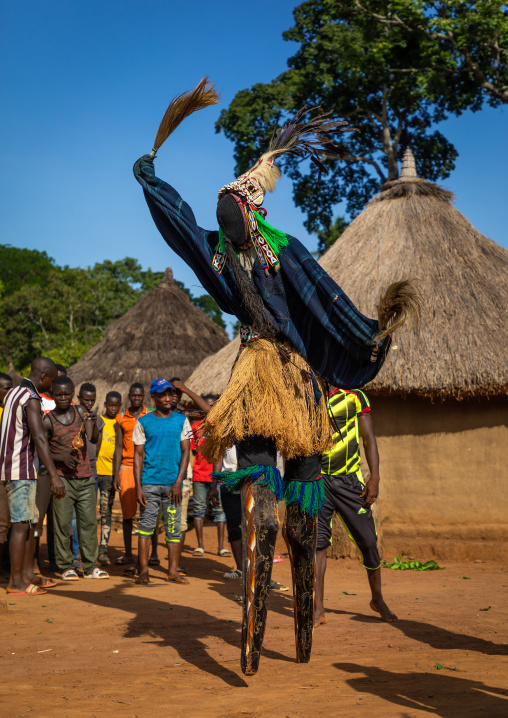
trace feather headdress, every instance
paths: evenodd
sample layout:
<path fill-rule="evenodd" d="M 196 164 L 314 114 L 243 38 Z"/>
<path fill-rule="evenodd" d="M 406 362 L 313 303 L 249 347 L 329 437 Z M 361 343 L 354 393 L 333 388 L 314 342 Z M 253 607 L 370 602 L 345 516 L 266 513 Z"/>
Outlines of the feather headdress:
<path fill-rule="evenodd" d="M 347 128 L 348 122 L 343 120 L 330 120 L 331 111 L 313 116 L 305 123 L 304 115 L 320 110 L 320 106 L 312 107 L 305 106 L 288 122 L 281 127 L 276 126 L 271 137 L 268 149 L 249 170 L 232 183 L 222 188 L 219 193 L 219 197 L 226 192 L 244 190 L 244 194 L 249 202 L 258 206 L 262 203 L 265 193 L 274 191 L 276 183 L 281 176 L 280 170 L 275 164 L 275 159 L 284 154 L 292 155 L 303 159 L 307 157 L 319 167 L 319 177 L 329 172 L 322 161 L 327 158 L 333 159 L 345 157 L 349 151 L 342 146 L 336 144 L 333 135 L 338 133 L 357 132 L 355 128 Z"/>
<path fill-rule="evenodd" d="M 158 150 L 180 123 L 194 112 L 209 106 L 219 103 L 219 94 L 210 80 L 205 75 L 195 88 L 181 94 L 173 99 L 167 109 L 156 134 L 152 150 L 150 154 L 154 157 Z"/>

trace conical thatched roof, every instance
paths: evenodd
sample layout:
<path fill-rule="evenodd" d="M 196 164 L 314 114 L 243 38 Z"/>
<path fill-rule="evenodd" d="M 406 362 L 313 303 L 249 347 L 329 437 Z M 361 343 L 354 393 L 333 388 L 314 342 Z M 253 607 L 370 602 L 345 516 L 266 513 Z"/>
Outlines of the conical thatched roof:
<path fill-rule="evenodd" d="M 232 367 L 239 350 L 240 342 L 239 336 L 236 336 L 231 342 L 221 349 L 215 354 L 204 359 L 201 363 L 194 371 L 185 384 L 195 393 L 202 394 L 212 393 L 217 394 L 221 394 L 226 387 L 230 377 Z"/>
<path fill-rule="evenodd" d="M 98 403 L 101 408 L 106 392 L 113 389 L 119 391 L 125 399 L 131 384 L 136 381 L 143 383 L 147 394 L 151 381 L 156 378 L 178 376 L 185 381 L 204 358 L 216 352 L 228 343 L 227 333 L 191 302 L 187 296 L 174 282 L 171 269 L 167 268 L 159 286 L 148 293 L 122 317 L 109 326 L 102 340 L 85 354 L 78 362 L 69 368 L 68 372 L 78 388 L 81 383 L 89 381 L 97 385 Z"/>
<path fill-rule="evenodd" d="M 12 378 L 13 382 L 13 386 L 16 387 L 20 385 L 22 380 L 22 376 L 16 371 L 12 362 L 9 362 L 7 371 L 6 373 Z"/>
<path fill-rule="evenodd" d="M 395 280 L 408 277 L 417 280 L 425 305 L 419 332 L 404 327 L 394 335 L 393 345 L 383 368 L 376 379 L 368 387 L 371 393 L 413 392 L 424 396 L 460 398 L 473 395 L 497 395 L 507 392 L 508 382 L 508 251 L 478 232 L 452 204 L 453 194 L 417 177 L 410 156 L 406 155 L 403 177 L 385 185 L 382 192 L 372 200 L 320 260 L 323 267 L 339 284 L 361 311 L 375 317 L 380 291 Z"/>

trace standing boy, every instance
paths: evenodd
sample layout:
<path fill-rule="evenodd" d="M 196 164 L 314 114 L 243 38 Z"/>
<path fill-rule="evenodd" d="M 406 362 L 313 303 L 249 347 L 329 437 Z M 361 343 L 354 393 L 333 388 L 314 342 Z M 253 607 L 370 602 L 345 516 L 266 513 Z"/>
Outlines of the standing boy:
<path fill-rule="evenodd" d="M 98 439 L 98 432 L 95 415 L 82 407 L 73 405 L 74 385 L 70 378 L 63 376 L 53 381 L 52 392 L 56 407 L 44 417 L 44 425 L 48 435 L 52 459 L 67 491 L 62 502 L 53 502 L 53 511 L 56 559 L 64 580 L 75 581 L 79 578 L 74 566 L 69 537 L 71 529 L 73 508 L 76 512 L 77 526 L 85 578 L 102 579 L 110 578 L 107 573 L 95 566 L 98 553 L 95 484 L 88 456 L 85 435 L 94 444 Z"/>
<path fill-rule="evenodd" d="M 203 438 L 196 440 L 202 421 L 196 421 L 192 426 L 191 452 L 193 491 L 193 514 L 198 546 L 193 552 L 193 556 L 203 556 L 205 552 L 203 538 L 203 524 L 207 506 L 208 490 L 212 485 L 211 473 L 214 467 L 204 459 L 199 450 L 199 446 L 204 442 Z M 218 493 L 213 504 L 213 519 L 217 526 L 218 546 L 218 556 L 227 557 L 231 555 L 230 551 L 224 547 L 224 541 L 226 518 L 220 499 L 220 493 Z M 211 395 L 207 395 L 201 398 L 207 403 L 209 411 L 218 397 Z"/>
<path fill-rule="evenodd" d="M 11 572 L 7 592 L 25 595 L 39 595 L 47 593 L 44 588 L 56 585 L 47 579 L 36 578 L 33 572 L 34 530 L 38 516 L 36 501 L 36 494 L 38 467 L 38 456 L 44 463 L 50 476 L 54 499 L 61 499 L 65 493 L 65 487 L 58 475 L 53 462 L 42 422 L 41 393 L 50 388 L 57 375 L 56 365 L 49 359 L 40 357 L 33 361 L 28 379 L 23 379 L 20 386 L 12 389 L 5 396 L 0 428 L 0 480 L 4 483 L 12 525 L 10 543 Z"/>
<path fill-rule="evenodd" d="M 105 413 L 101 415 L 98 422 L 99 434 L 97 445 L 97 469 L 100 498 L 101 532 L 98 561 L 103 565 L 108 565 L 110 562 L 107 552 L 111 528 L 112 509 L 115 495 L 115 490 L 113 485 L 115 473 L 114 468 L 114 461 L 116 444 L 122 442 L 121 430 L 116 418 L 121 408 L 121 395 L 115 391 L 111 391 L 106 395 L 105 406 Z"/>
<path fill-rule="evenodd" d="M 144 404 L 144 388 L 141 383 L 137 382 L 130 386 L 128 397 L 130 403 L 127 411 L 118 414 L 116 418 L 121 430 L 121 441 L 117 442 L 115 452 L 115 472 L 114 489 L 119 491 L 122 511 L 123 521 L 124 555 L 116 559 L 115 564 L 120 565 L 133 564 L 135 560 L 132 554 L 132 538 L 133 520 L 137 511 L 136 485 L 134 479 L 134 445 L 132 439 L 134 428 L 138 419 L 147 414 L 148 410 Z"/>
<path fill-rule="evenodd" d="M 0 582 L 8 582 L 9 578 L 8 574 L 3 572 L 3 558 L 5 545 L 10 525 L 10 520 L 7 496 L 3 482 L 0 482 Z M 13 386 L 12 378 L 7 374 L 0 371 L 0 426 L 3 409 L 3 405 L 4 399 L 7 393 Z"/>
<path fill-rule="evenodd" d="M 322 456 L 322 476 L 324 480 L 325 501 L 318 517 L 318 532 L 316 558 L 316 583 L 315 626 L 327 623 L 324 607 L 324 577 L 326 569 L 326 552 L 331 543 L 333 512 L 338 513 L 350 537 L 358 547 L 367 573 L 372 596 L 370 607 L 381 615 L 382 620 L 389 622 L 397 620 L 397 616 L 390 610 L 384 601 L 381 588 L 380 558 L 377 548 L 377 537 L 371 507 L 377 498 L 379 490 L 379 456 L 370 413 L 370 404 L 363 391 L 335 389 L 328 395 L 328 411 L 333 427 L 333 447 Z M 365 484 L 360 468 L 359 434 L 362 435 L 365 455 L 371 474 L 370 480 Z"/>
<path fill-rule="evenodd" d="M 168 580 L 180 584 L 185 584 L 189 582 L 178 574 L 177 567 L 180 550 L 182 482 L 185 477 L 190 454 L 190 424 L 185 416 L 171 410 L 175 391 L 172 385 L 165 379 L 158 379 L 151 382 L 150 391 L 156 407 L 155 411 L 140 417 L 135 426 L 133 434 L 133 441 L 135 446 L 134 459 L 134 474 L 136 485 L 137 499 L 140 505 L 139 550 L 139 575 L 135 582 L 145 584 L 149 582 L 148 560 L 151 538 L 155 530 L 161 505 L 165 527 L 169 561 Z"/>

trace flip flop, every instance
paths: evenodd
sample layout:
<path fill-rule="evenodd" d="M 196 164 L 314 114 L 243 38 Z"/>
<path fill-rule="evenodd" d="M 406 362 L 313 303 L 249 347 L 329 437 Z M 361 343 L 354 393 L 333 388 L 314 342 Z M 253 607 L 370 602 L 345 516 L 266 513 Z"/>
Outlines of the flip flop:
<path fill-rule="evenodd" d="M 145 577 L 141 578 L 142 577 L 138 576 L 135 581 L 135 585 L 136 584 L 140 585 L 141 584 L 145 585 L 149 583 L 149 578 Z"/>
<path fill-rule="evenodd" d="M 34 584 L 29 584 L 27 588 L 23 591 L 18 591 L 7 588 L 6 591 L 9 595 L 42 595 L 47 594 L 47 591 L 42 589 Z"/>
<path fill-rule="evenodd" d="M 115 560 L 115 565 L 128 565 L 134 563 L 134 557 L 130 558 L 129 557 L 124 555 L 120 557 Z"/>
<path fill-rule="evenodd" d="M 204 550 L 204 549 L 199 547 L 194 550 L 192 555 L 198 557 L 198 556 L 200 557 L 204 556 L 205 551 Z"/>
<path fill-rule="evenodd" d="M 184 576 L 177 575 L 177 576 L 173 578 L 173 577 L 166 579 L 168 582 L 173 583 L 184 585 L 189 585 L 189 581 L 186 579 L 182 577 Z"/>
<path fill-rule="evenodd" d="M 136 572 L 137 570 L 136 566 L 132 566 L 124 571 L 122 575 L 125 577 L 133 578 L 136 576 Z"/>
<path fill-rule="evenodd" d="M 229 557 L 231 556 L 231 552 L 228 549 L 224 548 L 218 552 L 218 555 L 221 557 Z"/>
<path fill-rule="evenodd" d="M 51 588 L 57 586 L 57 582 L 51 579 L 47 578 L 41 578 L 41 583 L 37 585 L 42 588 L 46 589 L 47 588 Z"/>

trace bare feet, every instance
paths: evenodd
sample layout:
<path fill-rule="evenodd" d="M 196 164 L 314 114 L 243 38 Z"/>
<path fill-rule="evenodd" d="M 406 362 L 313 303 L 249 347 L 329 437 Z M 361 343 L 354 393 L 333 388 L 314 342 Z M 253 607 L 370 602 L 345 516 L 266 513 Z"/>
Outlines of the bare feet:
<path fill-rule="evenodd" d="M 135 580 L 136 585 L 137 584 L 148 584 L 149 582 L 149 573 L 147 572 L 143 572 L 139 574 L 139 575 Z"/>
<path fill-rule="evenodd" d="M 391 611 L 383 600 L 377 600 L 371 599 L 370 606 L 372 610 L 380 614 L 382 620 L 386 622 L 394 622 L 398 620 L 398 617 Z"/>
<path fill-rule="evenodd" d="M 325 625 L 329 622 L 325 614 L 324 609 L 323 611 L 319 613 L 315 612 L 314 619 L 314 627 L 318 627 L 320 625 Z"/>

